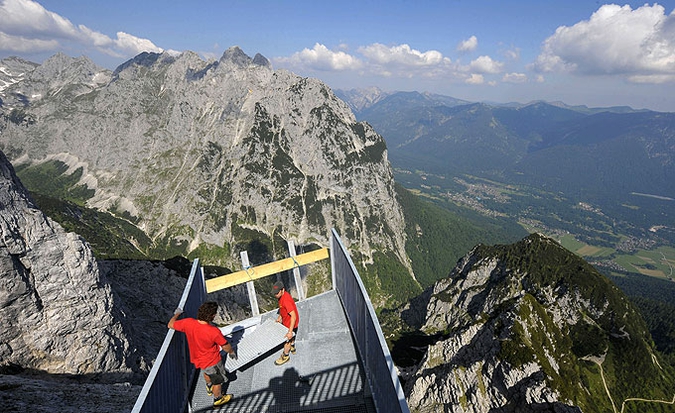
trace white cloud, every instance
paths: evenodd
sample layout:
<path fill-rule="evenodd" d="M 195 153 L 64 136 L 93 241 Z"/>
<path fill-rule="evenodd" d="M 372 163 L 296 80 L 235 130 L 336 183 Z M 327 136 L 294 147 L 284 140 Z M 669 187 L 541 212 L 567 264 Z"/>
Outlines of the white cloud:
<path fill-rule="evenodd" d="M 639 82 L 652 82 L 656 83 L 672 80 L 675 75 L 675 12 L 666 16 L 664 6 L 655 4 L 651 7 L 647 4 L 634 10 L 629 5 L 621 6 L 612 4 L 601 6 L 588 20 L 582 21 L 570 27 L 564 26 L 559 27 L 554 34 L 545 40 L 541 53 L 531 67 L 540 72 L 563 71 L 587 74 L 614 74 L 625 75 L 628 80 Z"/>
<path fill-rule="evenodd" d="M 523 83 L 527 81 L 527 75 L 522 73 L 508 73 L 503 75 L 502 81 L 508 83 Z"/>
<path fill-rule="evenodd" d="M 106 35 L 103 34 L 90 29 L 83 25 L 79 25 L 78 27 L 84 41 L 88 41 L 96 47 L 102 47 L 100 48 L 110 47 L 113 43 L 112 39 Z"/>
<path fill-rule="evenodd" d="M 339 46 L 339 50 L 331 50 L 322 44 L 316 43 L 312 49 L 305 49 L 288 57 L 280 57 L 273 59 L 276 67 L 285 67 L 298 72 L 309 71 L 358 71 L 359 76 L 375 75 L 379 77 L 409 79 L 414 78 L 439 79 L 456 79 L 465 77 L 464 73 L 458 73 L 458 69 L 452 63 L 450 59 L 443 56 L 440 52 L 433 50 L 423 52 L 413 49 L 407 44 L 388 46 L 377 43 L 366 46 L 359 47 L 353 55 L 341 50 L 348 50 L 348 46 L 343 44 Z"/>
<path fill-rule="evenodd" d="M 478 41 L 476 35 L 472 36 L 468 39 L 463 41 L 458 44 L 457 49 L 458 52 L 469 52 L 475 50 L 477 47 Z"/>
<path fill-rule="evenodd" d="M 465 83 L 473 85 L 477 85 L 482 84 L 484 83 L 484 79 L 483 75 L 479 74 L 472 73 L 469 78 L 465 79 Z"/>
<path fill-rule="evenodd" d="M 86 48 L 91 47 L 106 54 L 119 57 L 132 57 L 144 51 L 161 52 L 162 49 L 153 44 L 150 40 L 139 38 L 123 32 L 118 32 L 116 40 L 82 25 L 76 26 L 67 19 L 47 10 L 37 2 L 30 0 L 4 0 L 0 5 L 0 50 L 29 53 L 34 52 L 57 51 L 64 48 L 69 44 L 75 44 Z"/>
<path fill-rule="evenodd" d="M 634 83 L 653 83 L 657 84 L 661 83 L 674 82 L 675 80 L 675 74 L 670 75 L 664 74 L 661 75 L 656 74 L 652 75 L 637 75 L 629 76 L 628 80 Z"/>
<path fill-rule="evenodd" d="M 276 59 L 279 63 L 289 65 L 293 67 L 301 67 L 324 71 L 334 70 L 338 71 L 359 69 L 363 63 L 357 58 L 349 54 L 342 51 L 332 51 L 322 44 L 316 43 L 312 49 L 304 49 L 287 58 L 280 58 Z"/>
<path fill-rule="evenodd" d="M 518 60 L 520 57 L 520 49 L 515 47 L 513 48 L 505 51 L 504 54 L 507 59 L 512 60 Z"/>
<path fill-rule="evenodd" d="M 491 74 L 500 73 L 503 69 L 503 63 L 494 60 L 488 56 L 481 56 L 474 60 L 470 62 L 470 68 L 472 72 L 486 74 Z"/>
<path fill-rule="evenodd" d="M 162 52 L 163 50 L 152 43 L 150 40 L 137 37 L 124 32 L 117 32 L 117 38 L 114 42 L 116 48 L 126 54 L 136 55 L 142 52 Z"/>
<path fill-rule="evenodd" d="M 411 67 L 430 66 L 437 65 L 450 60 L 444 57 L 440 52 L 433 50 L 423 52 L 413 49 L 408 44 L 403 44 L 390 47 L 377 43 L 371 45 L 358 48 L 358 52 L 365 56 L 369 61 L 376 64 L 385 65 L 391 64 Z"/>
<path fill-rule="evenodd" d="M 423 52 L 412 48 L 406 44 L 387 46 L 377 43 L 360 47 L 356 51 L 363 56 L 364 66 L 363 73 L 392 78 L 407 79 L 417 79 L 436 80 L 441 79 L 447 81 L 460 80 L 464 78 L 465 74 L 457 64 L 453 64 L 451 59 L 443 56 L 439 51 L 431 50 Z"/>
<path fill-rule="evenodd" d="M 22 36 L 26 38 L 43 37 L 73 38 L 77 37 L 77 30 L 69 20 L 62 17 L 55 13 L 47 11 L 37 2 L 30 0 L 4 0 L 0 6 L 0 31 L 8 35 L 15 36 Z"/>
<path fill-rule="evenodd" d="M 51 40 L 29 39 L 18 36 L 10 36 L 4 33 L 0 32 L 0 49 L 14 53 L 22 53 L 41 52 L 55 50 L 58 46 L 58 42 L 55 40 Z"/>
<path fill-rule="evenodd" d="M 342 44 L 336 49 L 331 50 L 322 44 L 316 43 L 311 50 L 307 48 L 288 57 L 278 57 L 273 59 L 275 67 L 282 67 L 307 75 L 317 71 L 326 72 L 353 72 L 363 79 L 373 75 L 378 78 L 434 81 L 439 80 L 446 82 L 459 82 L 475 85 L 484 84 L 497 85 L 496 79 L 487 79 L 483 76 L 503 73 L 504 63 L 494 60 L 488 56 L 481 56 L 466 65 L 461 65 L 459 61 L 454 62 L 437 50 L 422 51 L 414 49 L 406 44 L 388 46 L 378 43 L 358 47 L 353 55 L 342 50 L 349 50 L 349 46 Z M 522 82 L 518 74 L 513 73 L 505 77 L 505 81 L 513 83 Z M 327 76 L 324 73 L 318 76 Z"/>

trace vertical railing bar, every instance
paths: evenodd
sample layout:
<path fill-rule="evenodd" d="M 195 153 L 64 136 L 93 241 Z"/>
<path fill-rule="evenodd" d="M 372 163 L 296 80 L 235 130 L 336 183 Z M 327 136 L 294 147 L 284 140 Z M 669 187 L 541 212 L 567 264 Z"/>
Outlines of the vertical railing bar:
<path fill-rule="evenodd" d="M 300 275 L 300 269 L 296 261 L 296 265 L 294 266 L 292 271 L 297 294 L 298 301 L 301 301 L 305 299 L 304 289 L 302 283 Z M 297 255 L 294 242 L 291 240 L 286 241 L 288 245 L 288 249 L 290 257 L 294 257 Z"/>
<path fill-rule="evenodd" d="M 254 284 L 253 281 L 247 281 L 246 284 L 247 291 L 253 317 L 260 315 L 258 302 Z M 242 268 L 247 271 L 250 269 L 250 264 L 248 256 L 247 251 L 240 252 L 240 256 L 242 264 Z"/>

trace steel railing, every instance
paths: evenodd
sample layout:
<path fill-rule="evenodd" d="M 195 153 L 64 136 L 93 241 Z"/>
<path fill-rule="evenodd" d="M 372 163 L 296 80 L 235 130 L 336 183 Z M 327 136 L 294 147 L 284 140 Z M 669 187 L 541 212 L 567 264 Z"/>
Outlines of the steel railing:
<path fill-rule="evenodd" d="M 151 413 L 158 412 L 169 413 L 173 412 L 180 413 L 184 412 L 188 404 L 191 388 L 197 372 L 190 361 L 185 334 L 177 334 L 173 329 L 168 329 L 168 332 L 147 379 L 133 408 L 131 413 Z M 195 259 L 184 291 L 178 306 L 182 308 L 186 316 L 196 318 L 197 310 L 205 300 L 206 292 L 203 271 L 199 264 L 199 260 Z"/>
<path fill-rule="evenodd" d="M 337 291 L 340 298 L 358 350 L 364 366 L 365 373 L 377 411 L 383 413 L 409 413 L 409 409 L 390 353 L 370 299 L 347 250 L 333 228 L 331 239 L 331 262 L 333 277 L 333 286 Z"/>

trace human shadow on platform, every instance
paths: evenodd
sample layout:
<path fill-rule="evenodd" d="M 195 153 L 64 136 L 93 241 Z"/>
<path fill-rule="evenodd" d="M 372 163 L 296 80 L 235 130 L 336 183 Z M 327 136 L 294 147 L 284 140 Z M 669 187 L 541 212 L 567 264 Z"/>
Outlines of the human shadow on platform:
<path fill-rule="evenodd" d="M 194 412 L 207 412 L 216 411 L 221 413 L 238 412 L 279 412 L 347 411 L 354 413 L 374 411 L 374 405 L 371 397 L 366 395 L 363 388 L 365 380 L 357 363 L 351 363 L 303 376 L 293 367 L 286 367 L 281 374 L 270 378 L 267 388 L 247 393 L 235 394 L 233 400 L 220 408 L 214 408 L 210 406 L 194 410 Z"/>

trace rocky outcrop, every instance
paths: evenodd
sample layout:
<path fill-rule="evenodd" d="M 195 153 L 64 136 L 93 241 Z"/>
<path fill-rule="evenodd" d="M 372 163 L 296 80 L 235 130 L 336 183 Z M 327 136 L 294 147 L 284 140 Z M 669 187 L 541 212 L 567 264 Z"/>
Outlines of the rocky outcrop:
<path fill-rule="evenodd" d="M 401 309 L 400 316 L 416 333 L 416 340 L 408 340 L 412 348 L 424 349 L 420 358 L 401 366 L 407 399 L 412 411 L 428 412 L 445 411 L 480 412 L 553 412 L 612 411 L 612 403 L 619 404 L 628 397 L 669 400 L 673 397 L 669 373 L 659 364 L 644 322 L 623 294 L 587 263 L 552 240 L 534 234 L 515 244 L 506 246 L 479 246 L 461 260 L 448 278 L 440 281 Z"/>
<path fill-rule="evenodd" d="M 74 233 L 68 233 L 38 210 L 16 176 L 4 154 L 0 153 L 0 267 L 2 273 L 2 288 L 0 292 L 0 317 L 3 327 L 0 331 L 0 364 L 13 364 L 53 373 L 71 374 L 126 373 L 130 371 L 127 365 L 132 363 L 126 358 L 130 353 L 129 343 L 124 334 L 121 323 L 113 317 L 113 298 L 110 286 L 99 273 L 97 264 L 89 247 L 83 239 Z"/>
<path fill-rule="evenodd" d="M 87 243 L 76 234 L 66 232 L 38 209 L 19 180 L 4 154 L 0 151 L 0 321 L 0 397 L 3 411 L 114 412 L 129 411 L 133 406 L 167 332 L 166 324 L 181 297 L 191 265 L 188 260 L 177 258 L 167 261 L 95 260 Z M 246 293 L 234 288 L 213 294 L 212 298 L 228 306 L 220 308 L 218 322 L 223 324 L 248 317 Z"/>
<path fill-rule="evenodd" d="M 32 72 L 39 65 L 35 63 L 27 61 L 18 57 L 10 57 L 2 60 L 0 64 L 0 106 L 2 106 L 3 100 L 5 97 L 4 90 L 10 86 L 23 80 L 27 74 Z"/>

